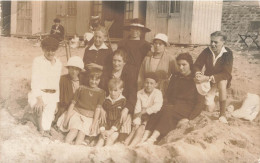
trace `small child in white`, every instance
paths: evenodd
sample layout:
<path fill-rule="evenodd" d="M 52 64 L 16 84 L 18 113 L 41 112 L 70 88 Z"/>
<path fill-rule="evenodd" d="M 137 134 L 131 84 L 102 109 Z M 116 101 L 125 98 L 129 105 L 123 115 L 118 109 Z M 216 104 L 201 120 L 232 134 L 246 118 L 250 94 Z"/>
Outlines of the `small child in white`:
<path fill-rule="evenodd" d="M 109 95 L 105 100 L 103 104 L 103 108 L 106 113 L 106 123 L 103 123 L 101 128 L 100 129 L 101 134 L 99 138 L 98 142 L 96 146 L 111 145 L 116 141 L 119 135 L 120 127 L 121 129 L 122 124 L 120 121 L 121 117 L 121 113 L 124 108 L 125 108 L 126 104 L 126 98 L 122 95 L 123 89 L 123 82 L 121 79 L 117 78 L 113 78 L 108 82 L 109 94 Z"/>
<path fill-rule="evenodd" d="M 152 114 L 157 113 L 161 109 L 163 102 L 163 97 L 162 92 L 158 89 L 156 89 L 157 84 L 158 82 L 158 78 L 156 74 L 152 72 L 145 74 L 145 77 L 144 88 L 137 92 L 137 102 L 135 108 L 133 124 L 135 126 L 133 130 L 125 141 L 125 145 L 134 146 L 135 146 L 139 143 L 145 141 L 143 140 L 148 139 L 144 137 L 148 137 L 145 131 L 145 127 L 149 118 Z"/>

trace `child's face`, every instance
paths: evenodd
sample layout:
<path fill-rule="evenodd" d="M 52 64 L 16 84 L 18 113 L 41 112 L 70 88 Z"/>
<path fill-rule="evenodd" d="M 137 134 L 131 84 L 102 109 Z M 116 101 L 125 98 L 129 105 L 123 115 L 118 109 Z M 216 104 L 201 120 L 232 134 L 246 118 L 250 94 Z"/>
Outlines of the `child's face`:
<path fill-rule="evenodd" d="M 134 39 L 140 38 L 141 34 L 141 29 L 137 27 L 131 27 L 130 30 L 130 36 L 133 40 Z"/>
<path fill-rule="evenodd" d="M 78 79 L 78 76 L 81 70 L 78 68 L 73 66 L 69 66 L 68 68 L 68 72 L 72 80 L 73 79 Z"/>
<path fill-rule="evenodd" d="M 113 56 L 113 68 L 115 71 L 119 71 L 123 69 L 124 65 L 126 64 L 123 59 L 122 56 L 116 54 L 116 55 Z"/>
<path fill-rule="evenodd" d="M 55 55 L 55 51 L 51 51 L 49 50 L 43 49 L 44 55 L 47 60 L 52 61 L 53 61 Z"/>
<path fill-rule="evenodd" d="M 111 98 L 114 100 L 116 99 L 122 94 L 123 88 L 119 88 L 119 86 L 113 88 L 109 88 L 109 93 Z"/>
<path fill-rule="evenodd" d="M 144 89 L 146 93 L 150 93 L 156 88 L 157 84 L 157 83 L 154 79 L 148 78 L 146 78 L 144 84 Z"/>
<path fill-rule="evenodd" d="M 91 77 L 89 80 L 89 86 L 92 88 L 97 88 L 99 84 L 100 80 L 100 78 L 95 77 Z"/>
<path fill-rule="evenodd" d="M 105 41 L 105 37 L 102 31 L 95 31 L 94 38 L 94 43 L 96 47 L 100 47 L 104 42 Z"/>

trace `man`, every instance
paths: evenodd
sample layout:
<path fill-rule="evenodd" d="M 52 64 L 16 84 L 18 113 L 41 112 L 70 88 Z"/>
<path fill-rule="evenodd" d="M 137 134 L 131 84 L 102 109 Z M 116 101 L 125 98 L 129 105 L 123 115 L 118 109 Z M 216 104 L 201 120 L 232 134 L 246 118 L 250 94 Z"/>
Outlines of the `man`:
<path fill-rule="evenodd" d="M 52 26 L 50 34 L 50 36 L 58 40 L 58 41 L 62 41 L 64 38 L 64 28 L 60 23 L 60 19 L 56 18 L 55 17 L 54 22 L 56 24 L 52 25 Z"/>
<path fill-rule="evenodd" d="M 195 73 L 195 77 L 194 79 L 197 84 L 200 84 L 206 82 L 210 82 L 211 88 L 205 96 L 205 103 L 209 111 L 213 111 L 215 106 L 214 97 L 215 99 L 215 94 L 218 89 L 219 93 L 219 97 L 220 113 L 219 120 L 224 123 L 228 123 L 225 115 L 226 107 L 227 92 L 227 88 L 230 87 L 230 83 L 232 78 L 231 74 L 233 65 L 233 56 L 232 51 L 228 48 L 224 46 L 225 42 L 227 38 L 225 34 L 220 31 L 213 32 L 210 37 L 211 41 L 210 47 L 204 49 L 197 59 L 194 65 Z M 204 75 L 201 71 L 204 65 L 205 69 Z"/>

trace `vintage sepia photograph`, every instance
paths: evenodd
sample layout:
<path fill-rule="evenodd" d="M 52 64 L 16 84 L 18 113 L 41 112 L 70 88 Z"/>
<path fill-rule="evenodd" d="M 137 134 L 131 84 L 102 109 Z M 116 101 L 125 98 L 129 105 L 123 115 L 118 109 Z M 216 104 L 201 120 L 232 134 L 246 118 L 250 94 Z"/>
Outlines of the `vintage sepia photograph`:
<path fill-rule="evenodd" d="M 69 163 L 79 162 L 106 163 L 260 163 L 260 9 L 260 1 L 234 0 L 124 0 L 104 1 L 74 0 L 28 0 L 0 0 L 0 32 L 0 163 L 18 162 Z"/>

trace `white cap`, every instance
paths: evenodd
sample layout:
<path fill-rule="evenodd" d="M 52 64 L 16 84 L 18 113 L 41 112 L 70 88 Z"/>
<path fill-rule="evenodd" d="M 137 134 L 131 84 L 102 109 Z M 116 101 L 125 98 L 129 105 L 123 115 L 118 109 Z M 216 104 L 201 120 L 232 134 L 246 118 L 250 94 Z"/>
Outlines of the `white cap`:
<path fill-rule="evenodd" d="M 198 93 L 204 96 L 208 93 L 211 88 L 210 83 L 211 82 L 202 82 L 204 83 L 196 84 L 196 86 Z"/>
<path fill-rule="evenodd" d="M 82 70 L 84 70 L 84 64 L 82 60 L 79 56 L 74 56 L 70 58 L 69 59 L 67 63 L 66 67 L 71 66 L 79 68 Z"/>
<path fill-rule="evenodd" d="M 157 33 L 159 34 L 156 34 L 153 40 L 153 41 L 157 39 L 157 40 L 161 40 L 162 41 L 168 46 L 170 45 L 168 42 L 168 36 L 162 33 Z"/>

